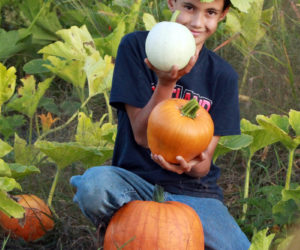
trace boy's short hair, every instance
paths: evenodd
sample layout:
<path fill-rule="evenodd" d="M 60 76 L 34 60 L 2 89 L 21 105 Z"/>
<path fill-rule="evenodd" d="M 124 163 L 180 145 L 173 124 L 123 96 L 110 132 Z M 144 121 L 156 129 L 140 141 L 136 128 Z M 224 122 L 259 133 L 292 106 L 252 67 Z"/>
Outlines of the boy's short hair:
<path fill-rule="evenodd" d="M 224 10 L 230 6 L 231 4 L 230 0 L 224 0 L 224 6 L 223 10 Z"/>

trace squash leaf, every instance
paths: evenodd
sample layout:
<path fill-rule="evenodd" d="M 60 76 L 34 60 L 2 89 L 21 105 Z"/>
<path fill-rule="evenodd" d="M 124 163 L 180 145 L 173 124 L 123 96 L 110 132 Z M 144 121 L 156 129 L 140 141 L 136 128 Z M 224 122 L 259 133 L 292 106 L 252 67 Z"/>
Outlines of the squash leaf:
<path fill-rule="evenodd" d="M 143 19 L 144 25 L 146 29 L 147 30 L 151 30 L 155 25 L 157 23 L 153 15 L 152 15 L 148 13 L 144 13 L 143 15 Z"/>
<path fill-rule="evenodd" d="M 18 93 L 20 97 L 11 101 L 8 105 L 11 108 L 23 114 L 24 114 L 30 118 L 32 118 L 38 106 L 40 99 L 42 98 L 46 91 L 49 87 L 52 81 L 53 77 L 52 78 L 48 78 L 42 82 L 40 82 L 37 86 L 37 90 L 36 87 L 36 82 L 34 78 L 35 77 L 31 75 L 26 78 L 21 79 L 23 86 L 18 89 Z"/>
<path fill-rule="evenodd" d="M 115 125 L 108 123 L 104 123 L 103 125 L 103 121 L 106 116 L 107 115 L 103 115 L 103 116 L 99 122 L 93 122 L 91 118 L 91 117 L 86 116 L 82 111 L 78 116 L 78 124 L 76 133 L 75 137 L 77 142 L 85 146 L 103 147 L 107 147 L 109 149 L 113 149 L 115 136 L 116 134 L 116 125 Z"/>
<path fill-rule="evenodd" d="M 266 28 L 262 24 L 266 25 L 270 23 L 272 19 L 273 15 L 273 8 L 263 10 L 263 6 L 264 0 L 242 1 L 235 1 L 243 3 L 244 1 L 243 6 L 247 1 L 249 5 L 251 2 L 251 8 L 247 7 L 248 11 L 243 11 L 249 13 L 244 13 L 234 9 L 227 14 L 226 23 L 226 29 L 232 34 L 239 34 L 241 35 L 232 42 L 240 52 L 244 55 L 248 55 L 254 49 L 264 36 L 266 32 Z"/>
<path fill-rule="evenodd" d="M 299 214 L 300 208 L 300 186 L 299 186 L 294 189 L 283 189 L 281 192 L 282 198 L 278 203 L 274 205 L 272 210 L 275 221 L 275 223 L 280 224 L 288 224 L 293 223 L 300 222 L 298 217 L 296 216 Z"/>
<path fill-rule="evenodd" d="M 29 46 L 26 42 L 21 40 L 25 37 L 23 35 L 24 29 L 8 31 L 3 30 L 5 29 L 0 29 L 0 45 L 1 43 L 0 50 L 0 59 L 1 61 L 5 59 L 7 59 L 20 52 L 24 50 Z"/>
<path fill-rule="evenodd" d="M 40 151 L 32 145 L 27 145 L 27 143 L 24 139 L 20 138 L 17 134 L 15 134 L 14 143 L 14 151 L 15 163 L 20 164 L 25 166 L 29 166 L 33 164 L 37 164 L 44 156 Z"/>
<path fill-rule="evenodd" d="M 231 0 L 232 5 L 236 8 L 242 12 L 243 12 L 247 13 L 248 11 L 251 7 L 251 3 L 257 0 Z"/>
<path fill-rule="evenodd" d="M 15 179 L 7 177 L 0 177 L 0 190 L 6 191 L 7 192 L 11 191 L 16 188 L 17 189 L 22 190 L 22 189 L 20 185 Z"/>
<path fill-rule="evenodd" d="M 0 210 L 7 214 L 9 216 L 16 218 L 22 218 L 24 215 L 25 211 L 23 207 L 13 200 L 8 197 L 6 192 L 0 189 Z"/>
<path fill-rule="evenodd" d="M 247 134 L 253 137 L 253 139 L 252 143 L 248 147 L 250 155 L 250 159 L 252 157 L 254 153 L 263 148 L 278 141 L 279 139 L 278 137 L 274 137 L 272 132 L 260 126 L 253 124 L 249 121 L 245 119 L 241 119 L 241 127 L 242 133 Z"/>
<path fill-rule="evenodd" d="M 109 55 L 113 57 L 114 58 L 116 57 L 119 44 L 121 40 L 125 34 L 125 31 L 126 27 L 125 22 L 121 20 L 113 31 L 113 32 L 108 35 L 109 36 L 96 38 L 94 40 L 96 47 L 102 55 Z"/>
<path fill-rule="evenodd" d="M 294 222 L 296 223 L 297 217 L 298 212 L 299 214 L 299 208 L 296 203 L 294 199 L 290 199 L 286 201 L 284 201 L 282 200 L 273 206 L 272 211 L 275 225 L 276 224 L 281 225 L 290 224 Z"/>
<path fill-rule="evenodd" d="M 63 29 L 56 32 L 56 34 L 65 42 L 59 41 L 44 47 L 37 53 L 42 53 L 47 59 L 47 56 L 54 56 L 70 60 L 74 60 L 85 61 L 86 57 L 95 51 L 95 45 L 92 37 L 88 31 L 85 25 L 81 27 L 73 26 L 68 29 Z"/>
<path fill-rule="evenodd" d="M 7 176 L 5 177 L 10 177 L 11 175 L 11 169 L 10 169 L 8 164 L 5 162 L 3 161 L 5 160 L 0 159 L 0 176 L 4 177 Z"/>
<path fill-rule="evenodd" d="M 231 0 L 231 4 L 240 11 L 243 12 L 248 12 L 249 8 L 251 7 L 251 3 L 256 0 Z M 212 2 L 215 0 L 199 0 L 202 2 Z"/>
<path fill-rule="evenodd" d="M 52 72 L 67 82 L 71 83 L 75 87 L 82 89 L 84 88 L 86 80 L 86 76 L 84 73 L 83 69 L 84 65 L 84 61 L 78 60 L 65 60 L 58 57 L 52 56 L 48 56 L 47 59 L 52 64 L 44 64 L 43 66 L 47 68 Z"/>
<path fill-rule="evenodd" d="M 49 157 L 56 163 L 59 169 L 62 169 L 66 167 L 75 162 L 80 162 L 78 161 L 90 159 L 89 162 L 93 162 L 93 163 L 97 161 L 101 163 L 104 158 L 108 156 L 103 154 L 98 148 L 94 147 L 87 147 L 75 142 L 62 143 L 46 141 L 37 141 L 34 145 L 38 148 Z"/>
<path fill-rule="evenodd" d="M 250 145 L 251 144 L 253 140 L 252 136 L 245 134 L 240 134 L 242 135 L 226 136 L 221 137 L 215 151 L 213 158 L 213 162 L 215 162 L 219 156 L 223 155 L 233 150 L 239 150 Z"/>
<path fill-rule="evenodd" d="M 10 152 L 11 152 L 13 148 L 7 143 L 3 141 L 0 139 L 0 158 L 4 157 L 6 155 Z"/>
<path fill-rule="evenodd" d="M 268 228 L 266 228 L 254 234 L 252 238 L 251 245 L 249 249 L 250 250 L 269 250 L 270 247 L 274 237 L 275 237 L 275 233 L 267 235 L 268 232 Z"/>
<path fill-rule="evenodd" d="M 1 113 L 1 108 L 2 104 L 9 100 L 14 93 L 16 84 L 16 71 L 15 67 L 10 67 L 8 70 L 1 62 L 0 65 L 0 115 Z"/>
<path fill-rule="evenodd" d="M 4 140 L 7 141 L 9 138 L 10 137 L 14 135 L 15 131 L 25 123 L 25 119 L 23 115 L 15 114 L 16 115 L 12 115 L 5 117 L 0 115 L 0 133 L 4 136 Z"/>
<path fill-rule="evenodd" d="M 268 131 L 268 132 L 273 138 L 277 138 L 287 149 L 292 150 L 296 148 L 298 146 L 297 141 L 293 140 L 291 136 L 288 134 L 288 130 L 289 120 L 287 116 L 283 116 L 275 115 L 274 114 L 269 117 L 268 117 L 262 115 L 258 115 L 257 118 L 257 122 Z"/>
<path fill-rule="evenodd" d="M 109 91 L 111 87 L 112 82 L 112 78 L 114 66 L 112 62 L 112 58 L 111 57 L 106 55 L 103 60 L 98 51 L 86 58 L 86 61 L 84 66 L 84 70 L 87 76 L 88 82 L 89 92 L 89 96 L 93 96 L 97 94 Z"/>
<path fill-rule="evenodd" d="M 40 173 L 40 170 L 36 167 L 32 165 L 30 165 L 28 166 L 16 163 L 11 163 L 13 164 L 9 164 L 9 167 L 11 171 L 11 177 L 16 179 L 20 179 L 28 175 L 36 173 Z"/>
<path fill-rule="evenodd" d="M 296 134 L 296 136 L 300 136 L 300 111 L 292 110 L 290 110 L 289 115 L 289 123 L 294 130 Z"/>
<path fill-rule="evenodd" d="M 51 71 L 43 65 L 47 64 L 46 65 L 51 63 L 47 60 L 39 59 L 34 59 L 30 61 L 23 66 L 23 70 L 28 74 L 36 74 L 47 73 Z"/>
<path fill-rule="evenodd" d="M 39 0 L 31 1 L 33 0 L 25 0 L 20 3 L 20 9 L 22 14 L 26 19 L 30 21 L 29 25 L 31 25 L 34 21 L 34 25 L 32 26 L 30 31 L 32 35 L 32 44 L 39 44 L 43 45 L 58 39 L 58 37 L 55 33 L 56 31 L 61 29 L 62 27 L 60 23 L 57 15 L 55 11 L 51 12 L 47 5 L 49 6 L 50 2 Z M 37 20 L 34 19 L 38 16 Z"/>

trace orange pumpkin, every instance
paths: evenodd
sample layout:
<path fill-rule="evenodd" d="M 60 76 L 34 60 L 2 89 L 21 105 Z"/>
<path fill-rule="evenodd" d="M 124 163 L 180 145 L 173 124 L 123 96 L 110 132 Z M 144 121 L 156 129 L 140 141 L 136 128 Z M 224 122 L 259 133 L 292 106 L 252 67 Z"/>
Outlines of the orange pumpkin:
<path fill-rule="evenodd" d="M 177 163 L 176 156 L 181 155 L 187 162 L 189 161 L 197 156 L 207 148 L 214 134 L 214 125 L 210 115 L 204 108 L 199 105 L 195 98 L 190 101 L 182 99 L 173 98 L 163 101 L 154 107 L 150 115 L 148 120 L 147 135 L 149 148 L 153 154 L 159 154 L 163 156 L 166 161 L 173 163 Z"/>
<path fill-rule="evenodd" d="M 110 221 L 105 234 L 104 243 L 104 250 L 114 250 L 118 249 L 129 250 L 136 250 L 140 249 L 147 250 L 168 250 L 172 249 L 181 250 L 204 250 L 204 235 L 201 221 L 194 209 L 187 205 L 179 202 L 173 201 L 160 202 L 154 201 L 141 201 L 135 200 L 126 204 L 117 211 Z"/>
<path fill-rule="evenodd" d="M 0 225 L 7 231 L 12 233 L 12 236 L 22 238 L 26 241 L 34 241 L 40 238 L 48 231 L 52 230 L 54 226 L 54 222 L 51 218 L 51 212 L 49 208 L 43 200 L 34 195 L 17 195 L 13 197 L 25 210 L 25 213 L 22 219 L 11 218 L 4 213 L 0 211 Z"/>

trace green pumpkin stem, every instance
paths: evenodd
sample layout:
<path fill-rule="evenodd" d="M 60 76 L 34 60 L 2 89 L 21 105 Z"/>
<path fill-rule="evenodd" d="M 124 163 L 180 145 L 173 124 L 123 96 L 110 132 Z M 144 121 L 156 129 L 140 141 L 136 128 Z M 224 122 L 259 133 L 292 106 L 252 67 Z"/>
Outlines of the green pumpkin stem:
<path fill-rule="evenodd" d="M 200 107 L 196 99 L 193 99 L 191 100 L 183 106 L 180 110 L 182 115 L 186 116 L 193 119 L 196 118 L 196 114 L 198 110 Z"/>
<path fill-rule="evenodd" d="M 165 201 L 164 198 L 164 190 L 162 186 L 156 184 L 154 188 L 153 197 L 153 201 L 163 203 Z"/>

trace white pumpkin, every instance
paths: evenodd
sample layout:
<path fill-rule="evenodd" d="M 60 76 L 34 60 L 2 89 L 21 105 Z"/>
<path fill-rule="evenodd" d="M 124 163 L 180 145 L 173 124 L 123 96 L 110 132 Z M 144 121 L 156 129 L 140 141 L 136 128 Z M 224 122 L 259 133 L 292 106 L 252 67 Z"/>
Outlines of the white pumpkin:
<path fill-rule="evenodd" d="M 196 48 L 195 40 L 192 34 L 187 27 L 181 24 L 174 22 L 168 22 L 164 21 L 156 24 L 150 31 L 146 39 L 145 48 L 147 57 L 151 64 L 156 68 L 163 71 L 170 71 L 173 65 L 177 65 L 179 69 L 184 68 L 188 63 L 191 57 L 195 54 Z"/>

